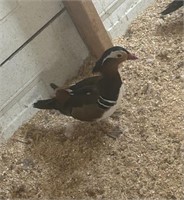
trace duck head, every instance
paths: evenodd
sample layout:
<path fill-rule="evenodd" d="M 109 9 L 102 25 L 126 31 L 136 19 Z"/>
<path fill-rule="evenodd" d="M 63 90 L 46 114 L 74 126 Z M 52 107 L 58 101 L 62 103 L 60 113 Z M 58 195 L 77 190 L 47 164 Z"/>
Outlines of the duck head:
<path fill-rule="evenodd" d="M 118 65 L 124 61 L 128 60 L 132 60 L 139 59 L 134 55 L 132 54 L 124 48 L 120 46 L 115 46 L 106 50 L 101 57 L 96 63 L 93 69 L 93 73 L 99 72 L 104 73 L 102 72 L 106 70 L 110 67 L 107 66 L 111 66 L 111 68 L 117 69 Z"/>

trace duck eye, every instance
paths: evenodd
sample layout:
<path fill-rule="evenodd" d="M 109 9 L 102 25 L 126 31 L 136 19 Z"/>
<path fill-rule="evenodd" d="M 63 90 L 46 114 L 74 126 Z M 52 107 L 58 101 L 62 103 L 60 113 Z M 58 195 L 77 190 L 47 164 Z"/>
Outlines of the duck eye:
<path fill-rule="evenodd" d="M 120 54 L 117 55 L 118 59 L 119 58 L 123 56 Z"/>

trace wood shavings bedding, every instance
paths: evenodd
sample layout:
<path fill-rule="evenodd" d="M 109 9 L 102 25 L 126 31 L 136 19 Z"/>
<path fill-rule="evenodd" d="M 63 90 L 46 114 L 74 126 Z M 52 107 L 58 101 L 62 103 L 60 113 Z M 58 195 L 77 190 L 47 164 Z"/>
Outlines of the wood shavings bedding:
<path fill-rule="evenodd" d="M 184 88 L 183 53 L 183 26 L 182 9 L 161 20 L 158 15 L 170 1 L 166 0 L 158 0 L 155 4 L 142 13 L 131 25 L 125 36 L 116 39 L 114 43 L 125 47 L 138 56 L 139 60 L 132 62 L 126 62 L 121 68 L 121 75 L 124 81 L 126 89 L 122 101 L 121 107 L 116 114 L 110 118 L 106 123 L 100 124 L 83 123 L 50 111 L 40 111 L 28 122 L 20 128 L 8 142 L 0 147 L 0 199 L 30 198 L 35 199 L 49 199 L 53 198 L 64 199 L 152 199 L 183 199 L 183 154 L 184 150 L 183 137 L 183 116 L 184 106 L 182 93 Z M 93 61 L 85 63 L 79 74 L 79 79 L 89 76 Z M 63 134 L 66 126 L 69 122 L 75 131 L 74 139 L 67 139 Z M 118 139 L 114 140 L 106 135 L 107 130 L 113 131 L 115 127 L 124 133 Z"/>

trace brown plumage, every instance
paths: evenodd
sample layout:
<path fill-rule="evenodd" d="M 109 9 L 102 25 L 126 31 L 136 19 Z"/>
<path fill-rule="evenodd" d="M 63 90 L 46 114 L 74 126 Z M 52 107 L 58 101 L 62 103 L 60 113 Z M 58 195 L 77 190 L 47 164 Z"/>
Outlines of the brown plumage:
<path fill-rule="evenodd" d="M 40 100 L 34 103 L 34 107 L 40 109 L 52 109 L 59 110 L 62 114 L 70 116 L 82 121 L 92 121 L 102 119 L 107 117 L 111 115 L 115 111 L 121 95 L 120 89 L 122 86 L 122 82 L 118 71 L 118 67 L 120 63 L 126 60 L 133 60 L 138 58 L 136 57 L 123 48 L 116 46 L 118 47 L 113 47 L 105 51 L 101 58 L 97 61 L 95 66 L 92 72 L 100 72 L 101 75 L 87 78 L 67 88 L 61 88 L 51 82 L 51 86 L 55 91 L 55 97 L 50 99 L 44 100 Z"/>

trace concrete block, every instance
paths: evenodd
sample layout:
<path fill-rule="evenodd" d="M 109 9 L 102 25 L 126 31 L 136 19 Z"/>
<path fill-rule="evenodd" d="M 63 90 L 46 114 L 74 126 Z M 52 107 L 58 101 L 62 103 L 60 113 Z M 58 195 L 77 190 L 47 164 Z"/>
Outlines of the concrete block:
<path fill-rule="evenodd" d="M 6 18 L 7 18 L 7 16 L 11 14 L 18 6 L 19 5 L 17 0 L 11 1 L 5 0 L 1 0 L 0 13 L 0 21 L 1 21 Z"/>
<path fill-rule="evenodd" d="M 95 6 L 100 17 L 103 18 L 102 16 L 106 13 L 108 13 L 109 7 L 112 7 L 112 5 L 117 3 L 118 0 L 104 0 L 106 1 L 102 0 L 92 0 L 94 5 L 95 5 Z"/>
<path fill-rule="evenodd" d="M 97 2 L 93 1 L 96 8 L 99 14 L 100 15 L 105 27 L 109 34 L 113 39 L 124 34 L 125 34 L 126 31 L 131 22 L 137 17 L 140 12 L 147 8 L 150 4 L 154 2 L 156 0 L 120 0 L 112 2 L 113 1 L 107 0 L 104 9 L 101 1 Z"/>
<path fill-rule="evenodd" d="M 16 1 L 4 0 L 0 2 L 1 6 L 0 7 L 0 47 L 1 51 L 0 58 L 0 64 L 11 54 L 36 32 L 58 12 L 64 7 L 61 1 L 55 0 L 54 2 L 50 1 L 44 1 L 40 0 L 34 1 Z"/>
<path fill-rule="evenodd" d="M 24 122 L 30 118 L 37 110 L 32 108 L 32 104 L 38 99 L 43 98 L 48 98 L 53 91 L 49 88 L 49 83 L 53 82 L 59 85 L 63 85 L 66 80 L 71 78 L 76 75 L 85 58 L 88 56 L 88 51 L 71 20 L 66 11 L 64 13 L 60 16 L 44 30 L 32 41 L 20 51 L 11 59 L 0 68 L 0 85 L 4 85 L 0 89 L 0 136 L 2 140 L 10 137 L 13 132 Z"/>

